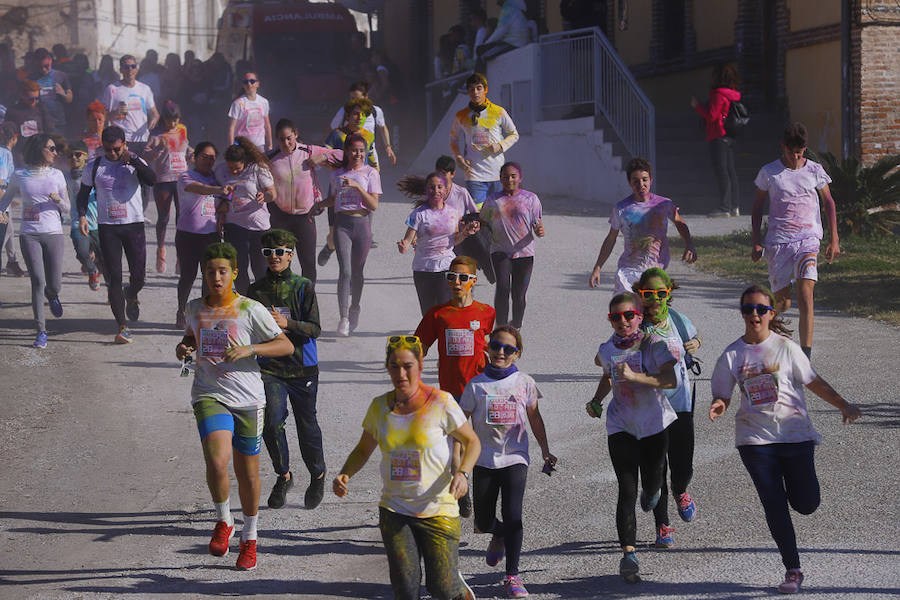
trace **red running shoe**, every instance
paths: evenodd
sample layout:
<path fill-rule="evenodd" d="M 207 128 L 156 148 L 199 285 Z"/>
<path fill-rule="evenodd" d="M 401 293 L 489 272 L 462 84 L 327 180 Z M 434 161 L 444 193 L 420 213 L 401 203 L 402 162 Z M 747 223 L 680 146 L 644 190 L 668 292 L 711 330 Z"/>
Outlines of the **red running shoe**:
<path fill-rule="evenodd" d="M 234 534 L 234 525 L 230 526 L 224 521 L 217 521 L 209 546 L 209 553 L 215 556 L 224 556 L 228 554 L 229 550 L 229 542 Z"/>
<path fill-rule="evenodd" d="M 255 569 L 257 565 L 257 560 L 256 556 L 257 552 L 257 540 L 249 540 L 240 542 L 240 550 L 238 558 L 236 562 L 236 569 L 246 571 Z"/>

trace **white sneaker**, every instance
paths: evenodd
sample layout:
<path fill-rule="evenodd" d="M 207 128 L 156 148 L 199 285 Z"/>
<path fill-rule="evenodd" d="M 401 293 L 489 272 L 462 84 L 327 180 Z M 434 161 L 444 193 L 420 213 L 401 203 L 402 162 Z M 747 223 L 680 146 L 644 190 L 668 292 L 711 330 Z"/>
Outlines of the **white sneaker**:
<path fill-rule="evenodd" d="M 350 334 L 350 324 L 349 319 L 345 318 L 341 318 L 337 330 L 337 335 L 344 337 L 348 337 Z"/>

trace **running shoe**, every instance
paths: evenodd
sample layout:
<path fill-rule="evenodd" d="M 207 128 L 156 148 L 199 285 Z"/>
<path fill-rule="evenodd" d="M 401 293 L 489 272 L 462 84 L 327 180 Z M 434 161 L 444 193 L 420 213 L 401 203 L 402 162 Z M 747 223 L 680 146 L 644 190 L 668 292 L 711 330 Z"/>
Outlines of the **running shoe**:
<path fill-rule="evenodd" d="M 738 208 L 733 208 L 730 212 L 730 216 L 733 217 L 739 217 L 740 215 L 740 209 Z"/>
<path fill-rule="evenodd" d="M 279 475 L 273 487 L 267 502 L 268 506 L 273 509 L 278 509 L 283 507 L 286 501 L 286 493 L 293 487 L 294 483 L 293 476 L 289 480 L 283 475 Z"/>
<path fill-rule="evenodd" d="M 667 525 L 663 525 L 659 528 L 654 546 L 655 548 L 664 549 L 670 548 L 674 546 L 674 540 L 672 536 L 676 529 Z"/>
<path fill-rule="evenodd" d="M 458 503 L 460 515 L 460 517 L 464 518 L 468 518 L 472 516 L 473 512 L 473 505 L 471 495 L 471 491 L 467 490 L 466 494 L 462 497 L 458 499 Z"/>
<path fill-rule="evenodd" d="M 126 296 L 126 305 L 125 310 L 127 318 L 131 321 L 137 321 L 140 316 L 140 301 L 136 298 L 130 298 Z"/>
<path fill-rule="evenodd" d="M 54 317 L 58 318 L 62 317 L 63 313 L 63 307 L 60 300 L 59 300 L 58 296 L 48 300 L 50 310 Z"/>
<path fill-rule="evenodd" d="M 217 521 L 211 540 L 208 547 L 210 553 L 214 556 L 224 556 L 228 554 L 229 550 L 229 543 L 234 534 L 234 525 L 229 526 L 226 521 Z"/>
<path fill-rule="evenodd" d="M 620 575 L 626 583 L 632 584 L 639 583 L 641 580 L 638 574 L 639 570 L 638 560 L 633 552 L 629 552 L 624 555 L 620 561 L 619 570 Z"/>
<path fill-rule="evenodd" d="M 92 274 L 89 274 L 88 279 L 88 283 L 91 290 L 96 291 L 100 290 L 100 272 Z"/>
<path fill-rule="evenodd" d="M 803 572 L 799 569 L 791 569 L 786 571 L 784 580 L 777 588 L 780 593 L 787 594 L 792 594 L 799 591 L 804 579 Z"/>
<path fill-rule="evenodd" d="M 165 247 L 159 247 L 157 250 L 156 269 L 159 274 L 164 274 L 166 271 L 166 252 Z"/>
<path fill-rule="evenodd" d="M 131 333 L 127 326 L 121 326 L 114 340 L 114 344 L 127 344 L 133 342 L 133 338 Z"/>
<path fill-rule="evenodd" d="M 356 330 L 358 326 L 361 309 L 360 307 L 350 307 L 349 312 L 349 329 L 351 332 Z"/>
<path fill-rule="evenodd" d="M 504 585 L 506 592 L 508 598 L 524 598 L 529 595 L 522 582 L 521 578 L 517 575 L 507 575 L 504 580 Z"/>
<path fill-rule="evenodd" d="M 658 503 L 661 493 L 661 489 L 657 489 L 657 490 L 653 496 L 649 496 L 644 490 L 641 491 L 640 496 L 640 504 L 641 508 L 644 512 L 648 512 L 654 509 Z"/>
<path fill-rule="evenodd" d="M 496 535 L 493 534 L 486 551 L 485 560 L 487 565 L 493 567 L 497 566 L 504 556 L 505 552 L 505 548 L 504 539 Z"/>
<path fill-rule="evenodd" d="M 249 540 L 240 542 L 240 548 L 239 555 L 236 562 L 236 569 L 239 570 L 247 571 L 255 569 L 257 565 L 257 540 Z"/>
<path fill-rule="evenodd" d="M 693 520 L 696 510 L 696 506 L 692 497 L 686 492 L 676 496 L 676 501 L 680 518 L 685 522 L 689 522 Z"/>
<path fill-rule="evenodd" d="M 17 261 L 12 261 L 8 263 L 6 270 L 8 276 L 18 277 L 22 277 L 25 275 L 25 271 L 21 268 Z"/>
<path fill-rule="evenodd" d="M 325 266 L 329 260 L 334 251 L 331 247 L 330 249 L 327 244 L 318 252 L 317 261 L 318 266 Z"/>
<path fill-rule="evenodd" d="M 462 572 L 458 570 L 459 578 L 462 587 L 463 595 L 464 600 L 477 600 L 474 592 L 463 576 Z"/>
<path fill-rule="evenodd" d="M 378 248 L 378 244 L 373 238 L 370 243 L 370 247 L 371 249 L 375 249 Z"/>
<path fill-rule="evenodd" d="M 350 324 L 349 320 L 345 318 L 341 318 L 337 330 L 337 335 L 344 337 L 348 337 L 350 333 Z"/>
<path fill-rule="evenodd" d="M 184 330 L 186 322 L 185 315 L 181 310 L 176 313 L 175 325 L 176 329 L 180 330 Z"/>
<path fill-rule="evenodd" d="M 46 332 L 42 331 L 37 334 L 37 335 L 33 344 L 33 348 L 43 349 L 47 347 L 48 340 L 48 336 Z"/>
<path fill-rule="evenodd" d="M 306 490 L 304 498 L 304 505 L 307 510 L 312 510 L 318 507 L 324 498 L 325 472 L 323 472 L 320 477 L 312 477 L 309 485 Z"/>

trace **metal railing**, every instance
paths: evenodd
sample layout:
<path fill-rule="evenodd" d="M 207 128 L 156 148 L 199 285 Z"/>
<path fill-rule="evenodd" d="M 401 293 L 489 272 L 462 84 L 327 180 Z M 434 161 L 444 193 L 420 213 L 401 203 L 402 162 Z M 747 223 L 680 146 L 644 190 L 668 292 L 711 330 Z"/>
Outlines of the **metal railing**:
<path fill-rule="evenodd" d="M 426 137 L 430 137 L 437 125 L 437 120 L 442 118 L 457 95 L 459 89 L 467 78 L 472 74 L 472 70 L 462 71 L 448 77 L 428 83 L 425 87 L 426 121 Z"/>
<path fill-rule="evenodd" d="M 655 165 L 656 152 L 655 114 L 653 105 L 644 93 L 609 41 L 598 28 L 587 28 L 541 36 L 539 42 L 541 46 L 541 113 L 544 120 L 593 115 L 604 118 L 630 155 L 645 157 Z"/>

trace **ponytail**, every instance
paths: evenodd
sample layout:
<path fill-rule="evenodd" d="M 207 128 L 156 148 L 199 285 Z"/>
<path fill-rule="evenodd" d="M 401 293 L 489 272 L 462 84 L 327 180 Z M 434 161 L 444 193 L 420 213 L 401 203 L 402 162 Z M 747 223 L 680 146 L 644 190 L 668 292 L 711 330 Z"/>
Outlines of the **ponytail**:
<path fill-rule="evenodd" d="M 263 167 L 270 171 L 272 170 L 269 160 L 264 153 L 260 151 L 258 147 L 246 137 L 240 136 L 235 138 L 234 143 L 227 148 L 224 153 L 225 160 L 229 162 L 241 162 L 247 165 L 254 164 L 260 167 Z"/>

